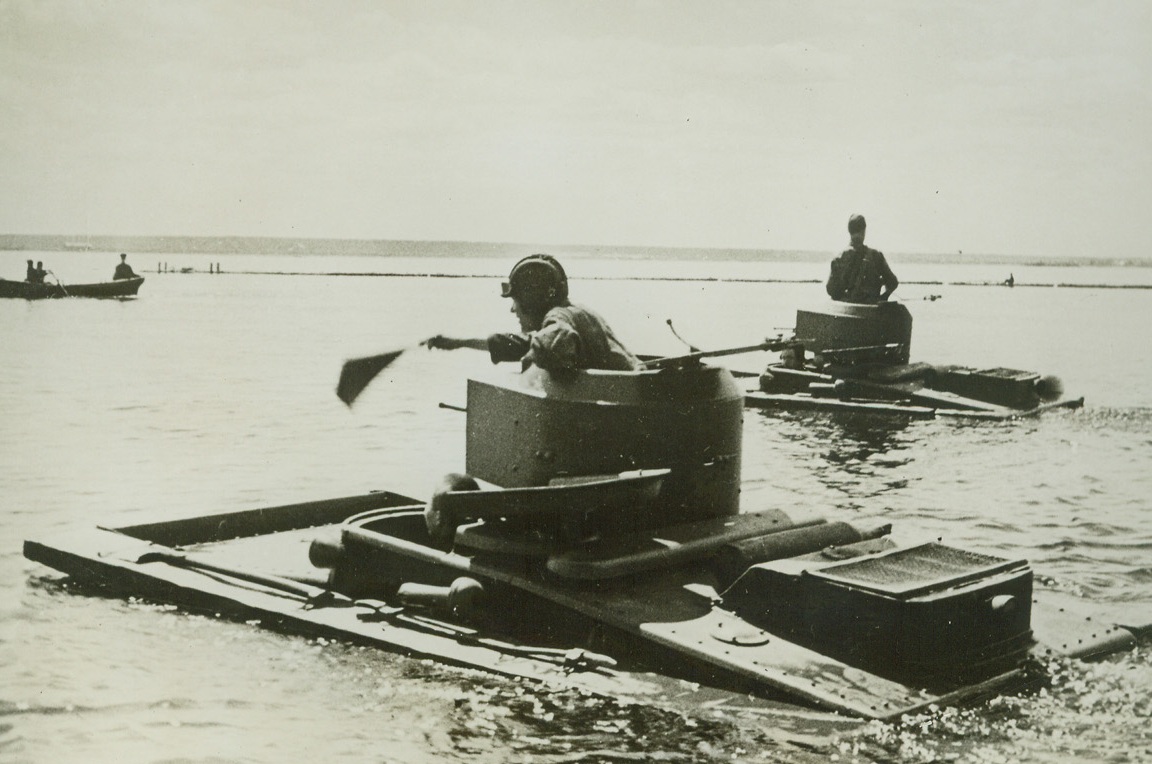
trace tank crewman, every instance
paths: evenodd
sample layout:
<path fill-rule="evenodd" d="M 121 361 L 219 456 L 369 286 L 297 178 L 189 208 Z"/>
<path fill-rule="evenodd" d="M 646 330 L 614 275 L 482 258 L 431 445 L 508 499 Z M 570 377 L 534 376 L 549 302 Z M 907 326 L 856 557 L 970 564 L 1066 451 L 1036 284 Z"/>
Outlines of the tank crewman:
<path fill-rule="evenodd" d="M 832 261 L 830 275 L 826 286 L 827 292 L 832 299 L 843 302 L 870 304 L 886 301 L 898 286 L 899 281 L 887 263 L 883 254 L 864 245 L 866 222 L 862 215 L 854 214 L 849 218 L 848 227 L 851 239 L 850 247 Z"/>
<path fill-rule="evenodd" d="M 500 333 L 477 339 L 460 339 L 437 335 L 423 342 L 428 348 L 450 350 L 464 347 L 488 351 L 493 363 L 521 360 L 525 367 L 531 364 L 553 372 L 583 369 L 634 370 L 642 368 L 642 362 L 621 343 L 605 320 L 593 311 L 569 301 L 567 276 L 561 264 L 550 255 L 536 254 L 524 258 L 515 264 L 502 288 L 502 296 L 512 300 L 512 311 L 519 320 L 521 333 Z"/>
<path fill-rule="evenodd" d="M 131 266 L 126 263 L 126 253 L 120 253 L 121 262 L 116 267 L 114 273 L 113 280 L 118 280 L 129 279 L 137 277 Z"/>

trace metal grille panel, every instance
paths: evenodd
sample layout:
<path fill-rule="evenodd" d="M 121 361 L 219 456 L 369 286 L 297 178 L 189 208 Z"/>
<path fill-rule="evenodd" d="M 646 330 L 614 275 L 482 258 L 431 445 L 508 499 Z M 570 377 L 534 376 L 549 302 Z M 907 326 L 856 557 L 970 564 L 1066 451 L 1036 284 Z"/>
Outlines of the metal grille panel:
<path fill-rule="evenodd" d="M 893 595 L 908 595 L 957 585 L 967 581 L 1025 565 L 1023 561 L 1013 561 L 954 548 L 935 543 L 898 550 L 888 554 L 811 571 L 810 575 L 843 584 Z"/>

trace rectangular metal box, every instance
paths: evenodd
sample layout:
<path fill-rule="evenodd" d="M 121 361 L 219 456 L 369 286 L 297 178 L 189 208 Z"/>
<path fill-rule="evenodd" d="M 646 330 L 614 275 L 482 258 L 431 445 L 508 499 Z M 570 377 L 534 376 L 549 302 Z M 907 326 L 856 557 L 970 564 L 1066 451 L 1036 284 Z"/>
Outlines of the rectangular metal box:
<path fill-rule="evenodd" d="M 832 563 L 819 554 L 753 566 L 724 594 L 724 604 L 756 624 L 849 663 L 891 678 L 928 685 L 970 680 L 1015 666 L 1032 644 L 1031 621 L 1032 572 L 1026 561 L 1011 561 L 933 543 Z"/>
<path fill-rule="evenodd" d="M 1028 409 L 1037 406 L 1040 402 L 1036 384 L 1041 376 L 1037 373 L 1004 368 L 996 368 L 979 370 L 961 367 L 946 367 L 938 369 L 933 381 L 933 388 L 969 398 L 1019 409 Z"/>

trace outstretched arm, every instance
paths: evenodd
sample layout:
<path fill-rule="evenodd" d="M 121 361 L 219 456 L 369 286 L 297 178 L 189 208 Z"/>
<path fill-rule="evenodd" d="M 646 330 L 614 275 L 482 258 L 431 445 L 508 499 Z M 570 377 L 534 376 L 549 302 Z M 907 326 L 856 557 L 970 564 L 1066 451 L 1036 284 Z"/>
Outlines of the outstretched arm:
<path fill-rule="evenodd" d="M 461 348 L 466 348 L 484 351 L 489 350 L 489 345 L 488 338 L 453 338 L 442 335 L 437 335 L 423 341 L 421 344 L 431 349 L 449 350 L 453 350 Z"/>
<path fill-rule="evenodd" d="M 454 338 L 437 335 L 420 343 L 431 349 L 453 350 L 460 348 L 466 348 L 487 351 L 493 363 L 519 361 L 529 350 L 529 339 L 526 335 L 508 334 L 493 334 L 486 338 Z"/>

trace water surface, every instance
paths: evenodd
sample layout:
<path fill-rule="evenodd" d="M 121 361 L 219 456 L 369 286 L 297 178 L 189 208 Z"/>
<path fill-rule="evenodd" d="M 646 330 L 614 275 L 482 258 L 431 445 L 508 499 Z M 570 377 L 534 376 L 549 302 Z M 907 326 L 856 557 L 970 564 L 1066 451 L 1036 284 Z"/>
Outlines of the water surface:
<path fill-rule="evenodd" d="M 1041 694 L 928 715 L 904 725 L 871 725 L 855 736 L 805 747 L 779 743 L 763 721 L 672 712 L 576 696 L 543 694 L 512 682 L 139 601 L 78 594 L 60 576 L 21 557 L 20 542 L 76 527 L 237 510 L 387 489 L 423 498 L 443 473 L 463 468 L 463 415 L 436 405 L 463 402 L 466 376 L 490 363 L 479 352 L 426 352 L 415 343 L 435 333 L 478 335 L 516 327 L 497 283 L 516 254 L 489 258 L 183 257 L 196 273 L 154 273 L 160 256 L 130 256 L 147 280 L 137 300 L 0 301 L 0 341 L 6 352 L 0 384 L 0 539 L 0 759 L 27 762 L 296 761 L 829 761 L 1133 761 L 1152 757 L 1148 728 L 1152 667 L 1144 651 L 1099 664 L 1059 666 L 1053 686 Z M 1029 369 L 1057 374 L 1086 407 L 1014 422 L 906 421 L 884 417 L 748 412 L 745 423 L 745 510 L 772 507 L 857 522 L 892 522 L 901 542 L 932 539 L 1033 562 L 1041 585 L 1152 620 L 1152 536 L 1147 497 L 1152 494 L 1152 363 L 1144 349 L 1152 298 L 1148 289 L 1030 286 L 1021 284 L 1133 284 L 1142 269 L 1014 269 L 1017 288 L 960 285 L 1004 279 L 1001 266 L 921 264 L 903 269 L 900 295 L 915 316 L 913 360 Z M 702 348 L 746 345 L 790 328 L 796 307 L 820 303 L 823 268 L 795 262 L 620 259 L 568 258 L 573 297 L 604 313 L 627 343 L 646 352 L 682 353 L 665 320 Z M 393 348 L 412 348 L 348 410 L 332 392 L 343 359 Z M 42 253 L 50 268 L 74 282 L 105 280 L 118 258 L 111 253 Z M 0 273 L 19 278 L 25 253 L 0 253 Z M 729 364 L 757 369 L 766 357 L 729 360 Z M 207 274 L 208 260 L 223 262 L 224 274 Z"/>

